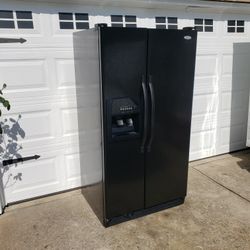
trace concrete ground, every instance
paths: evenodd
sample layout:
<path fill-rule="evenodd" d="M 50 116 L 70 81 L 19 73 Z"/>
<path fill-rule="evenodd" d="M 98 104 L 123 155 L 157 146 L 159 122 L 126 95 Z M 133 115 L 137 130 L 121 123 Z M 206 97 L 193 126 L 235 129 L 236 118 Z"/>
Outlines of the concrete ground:
<path fill-rule="evenodd" d="M 95 216 L 81 194 L 80 190 L 66 193 L 19 204 L 8 207 L 4 215 L 0 217 L 0 250 L 15 249 L 32 249 L 100 249 L 104 250 L 113 249 L 160 249 L 242 249 L 246 250 L 250 249 L 250 150 L 233 154 L 220 156 L 190 163 L 189 174 L 188 193 L 185 203 L 181 206 L 169 209 L 105 229 Z"/>

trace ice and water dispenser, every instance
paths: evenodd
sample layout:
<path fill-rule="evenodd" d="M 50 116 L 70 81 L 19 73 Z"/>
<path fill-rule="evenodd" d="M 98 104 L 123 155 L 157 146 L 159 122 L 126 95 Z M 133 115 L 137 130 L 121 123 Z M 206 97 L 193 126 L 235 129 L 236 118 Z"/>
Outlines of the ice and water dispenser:
<path fill-rule="evenodd" d="M 139 108 L 137 104 L 130 98 L 116 98 L 111 100 L 111 108 L 110 112 L 111 118 L 110 120 L 111 124 L 111 136 L 112 140 L 117 140 L 138 136 L 139 134 Z"/>

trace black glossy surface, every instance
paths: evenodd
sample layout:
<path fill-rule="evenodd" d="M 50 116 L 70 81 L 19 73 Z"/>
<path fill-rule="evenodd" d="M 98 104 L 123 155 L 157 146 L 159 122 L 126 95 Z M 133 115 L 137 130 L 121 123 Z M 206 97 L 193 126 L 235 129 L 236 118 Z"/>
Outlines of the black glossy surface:
<path fill-rule="evenodd" d="M 100 74 L 102 126 L 102 147 L 104 159 L 101 180 L 84 189 L 84 194 L 93 210 L 104 225 L 108 226 L 162 209 L 180 204 L 184 201 L 186 193 L 192 104 L 194 69 L 197 31 L 191 31 L 124 28 L 117 28 L 100 25 L 96 29 L 75 33 L 74 37 L 76 76 L 76 80 L 79 85 L 86 80 L 81 78 L 89 72 L 89 79 L 96 79 L 96 74 Z M 95 71 L 90 68 L 91 64 L 85 53 L 81 56 L 82 44 L 95 61 Z M 134 120 L 133 127 L 127 128 L 116 121 L 127 120 L 130 115 Z M 100 73 L 97 66 L 99 57 L 100 63 Z M 133 112 L 126 108 L 136 107 Z M 80 164 L 85 164 L 82 158 Z M 78 106 L 82 101 L 78 99 Z M 85 139 L 80 137 L 80 142 Z M 151 86 L 149 80 L 151 75 Z"/>
<path fill-rule="evenodd" d="M 152 82 L 154 87 L 155 101 L 155 112 L 154 135 L 151 147 L 151 152 L 147 153 L 146 158 L 146 173 L 145 184 L 146 208 L 181 197 L 185 197 L 186 193 L 188 164 L 190 135 L 194 72 L 196 44 L 196 31 L 156 30 L 149 30 L 148 55 L 148 74 L 152 76 Z M 187 35 L 192 37 L 191 41 L 183 39 Z"/>
<path fill-rule="evenodd" d="M 162 210 L 176 206 L 183 204 L 185 200 L 185 197 L 170 201 L 169 201 L 165 203 L 148 208 L 136 211 L 132 211 L 131 213 L 125 214 L 121 216 L 112 218 L 108 220 L 108 219 L 104 221 L 104 226 L 107 227 L 123 222 L 130 220 L 132 220 L 149 214 L 161 211 Z"/>
<path fill-rule="evenodd" d="M 102 69 L 102 80 L 104 115 L 104 143 L 105 165 L 105 191 L 106 215 L 107 219 L 144 208 L 144 155 L 140 153 L 141 137 L 137 138 L 129 138 L 126 140 L 115 142 L 110 142 L 109 137 L 111 127 L 110 112 L 107 111 L 109 101 L 113 98 L 128 97 L 132 99 L 138 106 L 142 101 L 142 89 L 141 87 L 142 75 L 146 75 L 147 30 L 141 29 L 105 28 L 101 28 L 101 47 Z M 142 114 L 140 114 L 140 124 L 142 119 Z"/>

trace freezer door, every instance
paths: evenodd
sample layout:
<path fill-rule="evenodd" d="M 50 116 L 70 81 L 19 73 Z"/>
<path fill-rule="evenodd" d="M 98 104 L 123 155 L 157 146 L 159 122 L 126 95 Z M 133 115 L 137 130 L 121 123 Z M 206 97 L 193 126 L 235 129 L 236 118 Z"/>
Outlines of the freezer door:
<path fill-rule="evenodd" d="M 145 180 L 145 195 L 146 207 L 149 207 L 176 199 L 185 197 L 186 193 L 189 151 L 193 88 L 195 63 L 196 43 L 196 31 L 170 30 L 149 30 L 148 45 L 148 85 L 151 95 L 151 113 L 148 144 L 146 157 Z"/>
<path fill-rule="evenodd" d="M 143 99 L 143 79 L 146 75 L 147 37 L 147 29 L 121 28 L 113 28 L 105 27 L 101 29 L 101 47 L 103 110 L 104 144 L 105 200 L 106 216 L 107 220 L 144 208 L 144 155 L 141 151 L 141 146 L 143 138 L 143 121 L 144 116 Z"/>

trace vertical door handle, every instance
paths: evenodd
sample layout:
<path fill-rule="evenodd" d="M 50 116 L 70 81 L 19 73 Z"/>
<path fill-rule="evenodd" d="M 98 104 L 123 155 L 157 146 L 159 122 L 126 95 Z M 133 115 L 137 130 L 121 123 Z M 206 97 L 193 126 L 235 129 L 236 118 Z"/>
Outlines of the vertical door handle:
<path fill-rule="evenodd" d="M 143 100 L 144 104 L 143 121 L 143 134 L 141 146 L 141 153 L 144 153 L 144 150 L 147 137 L 148 117 L 148 101 L 147 88 L 145 82 L 145 76 L 142 76 L 142 84 Z"/>
<path fill-rule="evenodd" d="M 154 131 L 155 115 L 155 101 L 154 88 L 152 80 L 152 76 L 150 74 L 149 77 L 149 87 L 151 102 L 151 107 L 150 114 L 151 112 L 150 129 L 150 136 L 147 148 L 148 153 L 149 152 L 151 151 L 151 147 L 154 135 Z"/>

